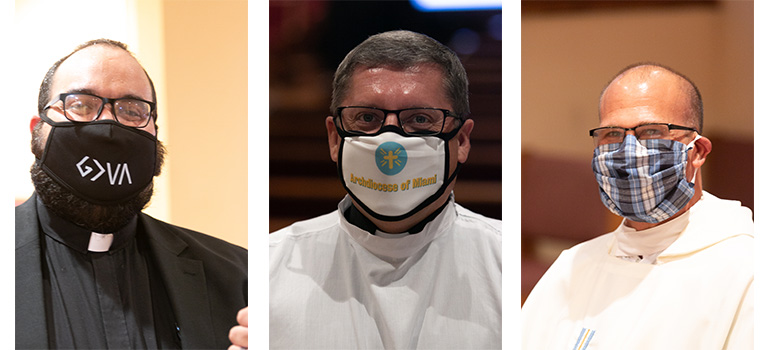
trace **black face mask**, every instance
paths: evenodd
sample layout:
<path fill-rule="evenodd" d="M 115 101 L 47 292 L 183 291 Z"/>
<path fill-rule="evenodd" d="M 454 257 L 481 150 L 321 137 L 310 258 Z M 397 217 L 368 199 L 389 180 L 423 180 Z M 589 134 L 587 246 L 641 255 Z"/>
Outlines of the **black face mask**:
<path fill-rule="evenodd" d="M 40 118 L 51 126 L 42 158 L 35 160 L 45 172 L 58 183 L 79 197 L 92 203 L 106 205 L 118 203 L 135 196 L 150 184 L 155 173 L 156 159 L 156 138 L 147 132 L 133 127 L 125 126 L 113 120 L 99 120 L 86 123 L 54 122 L 45 115 Z"/>

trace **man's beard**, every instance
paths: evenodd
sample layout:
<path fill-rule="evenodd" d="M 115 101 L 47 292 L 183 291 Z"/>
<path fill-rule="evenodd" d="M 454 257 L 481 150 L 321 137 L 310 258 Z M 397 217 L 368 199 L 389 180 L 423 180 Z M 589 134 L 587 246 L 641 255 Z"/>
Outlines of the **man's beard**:
<path fill-rule="evenodd" d="M 51 178 L 41 167 L 36 160 L 32 166 L 30 171 L 35 190 L 44 205 L 56 215 L 74 224 L 95 232 L 106 233 L 115 232 L 124 226 L 150 202 L 153 192 L 153 183 L 151 182 L 135 196 L 124 200 L 116 204 L 106 205 L 94 204 L 83 199 Z M 33 153 L 37 159 L 42 159 L 44 147 L 44 142 L 41 130 L 43 122 L 39 122 L 33 130 L 31 146 Z M 157 141 L 155 176 L 160 174 L 165 155 L 165 148 L 160 141 Z"/>

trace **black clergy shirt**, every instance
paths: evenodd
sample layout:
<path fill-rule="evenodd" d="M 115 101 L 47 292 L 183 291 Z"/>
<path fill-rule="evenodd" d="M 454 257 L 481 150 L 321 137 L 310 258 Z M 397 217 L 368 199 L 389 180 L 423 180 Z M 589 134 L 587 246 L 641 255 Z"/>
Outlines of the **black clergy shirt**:
<path fill-rule="evenodd" d="M 154 269 L 145 240 L 145 235 L 135 216 L 127 226 L 113 233 L 113 241 L 107 252 L 88 252 L 92 232 L 62 219 L 47 209 L 38 199 L 37 206 L 43 234 L 45 307 L 50 348 L 111 349 L 135 349 L 180 348 L 178 332 L 165 287 Z"/>

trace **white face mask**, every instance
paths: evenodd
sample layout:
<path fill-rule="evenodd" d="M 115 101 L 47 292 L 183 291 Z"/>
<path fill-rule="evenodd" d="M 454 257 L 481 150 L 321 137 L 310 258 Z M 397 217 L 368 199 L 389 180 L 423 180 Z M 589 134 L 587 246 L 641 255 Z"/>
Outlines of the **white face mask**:
<path fill-rule="evenodd" d="M 413 136 L 407 137 L 394 132 L 383 132 L 373 136 L 349 136 L 342 139 L 339 154 L 338 170 L 344 187 L 354 200 L 368 213 L 378 219 L 386 221 L 395 221 L 404 219 L 436 201 L 443 193 L 458 171 L 448 176 L 449 156 L 447 142 L 443 139 L 435 136 L 417 137 Z"/>

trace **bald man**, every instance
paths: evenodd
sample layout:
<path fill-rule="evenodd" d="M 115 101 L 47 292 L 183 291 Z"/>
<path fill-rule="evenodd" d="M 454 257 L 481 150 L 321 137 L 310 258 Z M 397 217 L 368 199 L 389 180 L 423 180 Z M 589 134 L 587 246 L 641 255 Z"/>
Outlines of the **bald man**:
<path fill-rule="evenodd" d="M 699 90 L 687 77 L 669 68 L 655 64 L 637 64 L 624 69 L 604 88 L 599 103 L 600 126 L 589 131 L 595 146 L 592 163 L 601 199 L 607 208 L 624 219 L 616 230 L 565 250 L 536 285 L 522 309 L 523 349 L 753 349 L 753 224 L 751 211 L 735 201 L 722 200 L 703 190 L 700 170 L 712 148 L 711 142 L 702 134 L 703 109 Z"/>

